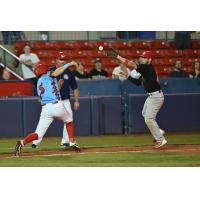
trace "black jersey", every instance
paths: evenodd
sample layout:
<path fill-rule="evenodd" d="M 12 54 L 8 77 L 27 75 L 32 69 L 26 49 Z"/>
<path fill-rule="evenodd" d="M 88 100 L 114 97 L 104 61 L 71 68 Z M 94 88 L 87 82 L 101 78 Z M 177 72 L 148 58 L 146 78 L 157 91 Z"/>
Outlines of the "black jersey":
<path fill-rule="evenodd" d="M 157 75 L 152 65 L 153 64 L 140 64 L 137 66 L 137 70 L 142 76 L 142 83 L 146 92 L 151 93 L 157 91 L 159 91 L 161 88 L 157 80 Z"/>
<path fill-rule="evenodd" d="M 73 70 L 73 72 L 75 76 L 76 77 L 80 79 L 86 79 L 90 78 L 89 74 L 86 72 L 83 73 L 83 74 L 75 70 L 74 72 Z"/>

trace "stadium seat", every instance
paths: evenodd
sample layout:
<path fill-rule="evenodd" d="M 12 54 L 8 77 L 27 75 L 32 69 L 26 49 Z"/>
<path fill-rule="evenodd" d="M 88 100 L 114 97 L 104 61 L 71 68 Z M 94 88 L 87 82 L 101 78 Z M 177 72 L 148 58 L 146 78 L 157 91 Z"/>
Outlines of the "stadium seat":
<path fill-rule="evenodd" d="M 82 58 L 87 56 L 86 52 L 85 51 L 77 50 L 71 50 L 70 53 L 73 59 L 74 58 Z"/>
<path fill-rule="evenodd" d="M 50 67 L 54 65 L 55 64 L 54 60 L 50 59 L 41 59 L 40 62 Z"/>
<path fill-rule="evenodd" d="M 30 44 L 30 46 L 33 50 L 37 50 L 37 49 L 41 50 L 44 49 L 45 50 L 53 48 L 53 46 L 52 42 L 46 42 L 42 41 L 42 42 L 35 41 L 32 41 L 28 44 Z"/>
<path fill-rule="evenodd" d="M 185 57 L 189 58 L 193 57 L 191 58 L 199 58 L 200 56 L 200 50 L 198 49 L 187 49 L 189 50 L 184 50 L 184 53 Z"/>
<path fill-rule="evenodd" d="M 110 42 L 102 41 L 96 41 L 97 49 L 99 46 L 103 46 L 105 50 L 106 49 L 109 49 L 111 46 Z"/>
<path fill-rule="evenodd" d="M 159 40 L 155 40 L 151 42 L 151 47 L 156 50 L 159 49 L 170 49 L 171 47 L 169 42 L 167 41 Z"/>
<path fill-rule="evenodd" d="M 74 47 L 72 43 L 67 41 L 56 41 L 58 42 L 53 42 L 53 45 L 56 50 L 70 50 L 74 49 Z"/>
<path fill-rule="evenodd" d="M 99 58 L 106 57 L 106 52 L 105 51 L 91 50 L 87 50 L 86 53 L 87 56 L 93 58 Z"/>
<path fill-rule="evenodd" d="M 34 50 L 32 50 L 32 53 L 35 53 L 40 59 L 45 58 L 49 58 L 48 51 L 44 50 L 46 51 L 42 50 L 38 50 L 40 51 Z"/>
<path fill-rule="evenodd" d="M 19 41 L 14 43 L 14 48 L 18 50 L 22 50 L 24 47 L 26 43 L 25 41 Z"/>
<path fill-rule="evenodd" d="M 155 58 L 163 58 L 167 56 L 166 53 L 166 51 L 161 49 L 162 50 L 152 50 L 153 53 Z"/>
<path fill-rule="evenodd" d="M 200 41 L 198 40 L 194 41 L 196 40 L 192 41 L 192 48 L 195 49 L 200 49 Z"/>
<path fill-rule="evenodd" d="M 177 50 L 171 49 L 169 50 L 165 50 L 166 55 L 170 58 L 175 58 L 180 57 L 178 58 L 184 57 L 184 53 L 183 50 Z"/>
<path fill-rule="evenodd" d="M 114 59 L 108 58 L 102 58 L 102 62 L 103 66 L 108 68 L 111 67 L 115 67 L 119 65 L 119 61 L 117 59 L 113 58 Z"/>
<path fill-rule="evenodd" d="M 112 40 L 111 45 L 114 49 L 120 49 L 118 50 L 123 49 L 130 49 L 131 47 L 131 43 L 130 42 L 122 41 L 113 41 Z"/>
<path fill-rule="evenodd" d="M 132 48 L 137 49 L 143 49 L 144 50 L 152 48 L 151 47 L 151 42 L 149 41 L 135 41 L 131 42 L 131 44 Z"/>
<path fill-rule="evenodd" d="M 91 47 L 90 42 L 86 41 L 75 41 L 71 42 L 74 49 L 79 50 L 87 50 L 92 49 L 92 45 Z"/>

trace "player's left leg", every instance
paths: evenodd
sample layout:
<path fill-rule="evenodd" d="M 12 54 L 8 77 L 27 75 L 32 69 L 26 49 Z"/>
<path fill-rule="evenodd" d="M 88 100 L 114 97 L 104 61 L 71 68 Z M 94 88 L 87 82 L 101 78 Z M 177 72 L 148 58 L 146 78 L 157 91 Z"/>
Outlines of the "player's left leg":
<path fill-rule="evenodd" d="M 40 117 L 40 119 L 37 126 L 36 131 L 27 135 L 23 140 L 17 141 L 17 143 L 15 149 L 15 155 L 18 156 L 20 155 L 22 147 L 35 140 L 40 140 L 45 134 L 48 128 L 52 122 L 53 121 L 53 117 L 52 117 L 50 112 L 51 108 L 49 110 L 48 106 L 44 107 L 43 106 L 42 111 Z"/>

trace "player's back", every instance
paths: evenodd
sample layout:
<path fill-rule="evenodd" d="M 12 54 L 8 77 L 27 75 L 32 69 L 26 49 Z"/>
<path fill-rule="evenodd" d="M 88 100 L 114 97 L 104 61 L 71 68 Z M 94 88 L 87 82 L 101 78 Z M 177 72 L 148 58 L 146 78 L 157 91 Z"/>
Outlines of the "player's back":
<path fill-rule="evenodd" d="M 41 98 L 42 104 L 54 103 L 55 102 L 61 100 L 58 85 L 56 78 L 54 78 L 48 75 L 48 74 L 44 74 L 46 75 L 42 75 L 38 80 L 37 87 L 37 92 L 39 97 Z"/>

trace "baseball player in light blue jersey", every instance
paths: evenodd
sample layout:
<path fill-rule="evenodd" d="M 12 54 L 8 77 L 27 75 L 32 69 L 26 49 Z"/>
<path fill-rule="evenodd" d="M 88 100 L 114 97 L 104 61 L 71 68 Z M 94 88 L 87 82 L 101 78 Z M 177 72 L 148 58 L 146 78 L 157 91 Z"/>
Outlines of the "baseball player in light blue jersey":
<path fill-rule="evenodd" d="M 71 148 L 76 151 L 79 151 L 80 147 L 78 145 L 74 140 L 74 129 L 73 118 L 73 114 L 70 101 L 70 88 L 71 90 L 72 88 L 75 101 L 74 104 L 74 110 L 78 109 L 80 105 L 79 100 L 79 96 L 78 85 L 75 79 L 75 77 L 72 71 L 68 69 L 61 74 L 57 78 L 58 83 L 60 91 L 61 99 L 61 100 L 68 114 L 68 121 L 69 119 L 68 127 L 68 131 L 70 128 L 71 132 L 68 132 L 65 125 L 64 124 L 63 131 L 63 136 L 61 142 L 61 147 L 64 148 Z M 66 56 L 64 52 L 60 51 L 57 55 L 55 62 L 55 66 L 54 66 L 48 69 L 51 71 L 53 71 L 60 67 L 61 67 L 66 64 Z M 32 146 L 33 148 L 37 148 L 41 142 L 42 138 L 39 139 L 32 142 Z M 71 122 L 70 124 L 70 120 L 71 118 Z"/>
<path fill-rule="evenodd" d="M 37 89 L 38 96 L 41 98 L 42 105 L 42 109 L 39 122 L 35 131 L 35 132 L 28 134 L 23 140 L 17 141 L 17 143 L 15 149 L 15 156 L 19 156 L 21 152 L 23 146 L 35 140 L 42 138 L 45 134 L 48 128 L 55 118 L 62 120 L 65 125 L 68 132 L 72 131 L 70 126 L 68 126 L 68 121 L 70 125 L 71 120 L 68 116 L 67 112 L 61 100 L 59 89 L 56 77 L 63 73 L 68 67 L 73 65 L 77 65 L 77 63 L 73 61 L 69 63 L 68 63 L 52 72 L 48 72 L 48 68 L 47 66 L 43 64 L 39 64 L 35 66 L 34 72 L 38 78 Z"/>

